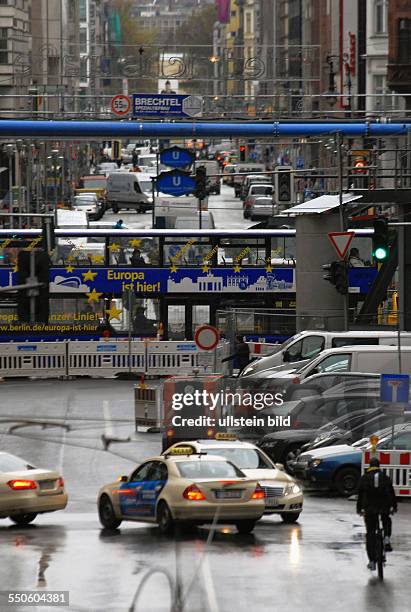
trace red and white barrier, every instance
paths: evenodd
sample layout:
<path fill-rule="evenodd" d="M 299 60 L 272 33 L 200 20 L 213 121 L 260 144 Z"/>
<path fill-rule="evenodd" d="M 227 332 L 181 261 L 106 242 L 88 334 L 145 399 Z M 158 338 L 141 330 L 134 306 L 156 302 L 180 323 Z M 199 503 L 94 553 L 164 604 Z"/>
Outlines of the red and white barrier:
<path fill-rule="evenodd" d="M 401 497 L 411 497 L 411 450 L 377 450 L 374 454 L 371 450 L 363 451 L 362 464 L 362 473 L 369 467 L 370 458 L 375 457 L 379 459 L 381 468 L 391 479 L 393 484 L 396 496 Z"/>

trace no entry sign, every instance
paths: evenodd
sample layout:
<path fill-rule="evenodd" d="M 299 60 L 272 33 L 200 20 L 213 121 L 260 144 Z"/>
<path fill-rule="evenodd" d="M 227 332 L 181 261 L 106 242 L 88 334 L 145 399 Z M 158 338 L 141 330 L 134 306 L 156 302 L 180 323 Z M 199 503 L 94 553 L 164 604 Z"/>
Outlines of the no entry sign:
<path fill-rule="evenodd" d="M 196 344 L 200 349 L 205 350 L 213 350 L 218 344 L 220 337 L 219 331 L 215 327 L 208 325 L 202 325 L 196 330 L 194 339 Z"/>

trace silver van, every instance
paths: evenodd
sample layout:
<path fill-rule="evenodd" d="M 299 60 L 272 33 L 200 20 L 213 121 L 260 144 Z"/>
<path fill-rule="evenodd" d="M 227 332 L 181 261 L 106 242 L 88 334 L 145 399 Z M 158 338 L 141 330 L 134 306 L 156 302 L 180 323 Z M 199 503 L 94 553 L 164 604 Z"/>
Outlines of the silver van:
<path fill-rule="evenodd" d="M 397 345 L 398 339 L 397 331 L 356 331 L 338 332 L 312 331 L 299 332 L 277 347 L 271 354 L 256 360 L 251 363 L 242 371 L 241 376 L 251 376 L 259 372 L 289 363 L 291 369 L 294 362 L 312 359 L 325 350 L 338 347 L 352 345 Z M 401 343 L 411 345 L 411 333 L 403 332 L 401 336 Z"/>
<path fill-rule="evenodd" d="M 111 207 L 115 214 L 121 209 L 127 209 L 136 210 L 136 212 L 145 212 L 153 209 L 152 188 L 152 181 L 149 175 L 139 172 L 117 172 L 109 174 L 107 181 L 106 199 L 108 207 Z"/>

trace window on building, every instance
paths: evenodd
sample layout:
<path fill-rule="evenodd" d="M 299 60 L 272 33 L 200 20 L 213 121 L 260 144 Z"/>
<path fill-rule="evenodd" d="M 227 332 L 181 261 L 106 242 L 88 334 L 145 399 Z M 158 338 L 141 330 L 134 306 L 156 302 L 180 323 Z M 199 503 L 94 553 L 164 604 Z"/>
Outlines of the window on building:
<path fill-rule="evenodd" d="M 8 29 L 6 28 L 0 28 L 0 64 L 7 64 L 9 63 L 8 58 Z"/>
<path fill-rule="evenodd" d="M 387 34 L 388 9 L 388 0 L 375 0 L 375 25 L 374 29 L 376 34 Z"/>
<path fill-rule="evenodd" d="M 411 19 L 404 18 L 398 21 L 398 63 L 403 64 L 411 64 Z"/>
<path fill-rule="evenodd" d="M 81 58 L 80 61 L 80 80 L 83 81 L 87 80 L 88 76 L 88 59 L 86 58 Z"/>
<path fill-rule="evenodd" d="M 395 96 L 388 88 L 386 82 L 386 75 L 374 75 L 373 79 L 374 81 L 374 109 L 381 111 L 389 111 L 398 108 L 399 100 L 398 96 Z"/>
<path fill-rule="evenodd" d="M 79 38 L 80 46 L 80 53 L 87 53 L 87 32 L 86 28 L 80 28 Z"/>
<path fill-rule="evenodd" d="M 86 21 L 87 19 L 87 0 L 80 0 L 79 9 L 79 17 L 81 21 Z"/>
<path fill-rule="evenodd" d="M 245 33 L 247 34 L 251 34 L 252 32 L 252 18 L 251 11 L 250 13 L 249 11 L 245 13 Z"/>

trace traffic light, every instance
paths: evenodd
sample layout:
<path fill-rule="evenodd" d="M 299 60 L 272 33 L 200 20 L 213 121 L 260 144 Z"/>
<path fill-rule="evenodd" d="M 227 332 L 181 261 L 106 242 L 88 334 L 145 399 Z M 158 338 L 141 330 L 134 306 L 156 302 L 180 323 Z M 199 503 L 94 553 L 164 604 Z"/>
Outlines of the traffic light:
<path fill-rule="evenodd" d="M 206 169 L 203 165 L 196 168 L 196 185 L 195 189 L 194 194 L 199 200 L 204 200 L 207 196 L 207 180 Z"/>
<path fill-rule="evenodd" d="M 389 252 L 389 236 L 388 221 L 385 217 L 381 217 L 374 219 L 373 224 L 374 228 L 373 243 L 373 250 L 372 248 L 373 257 L 378 261 L 382 261 L 386 260 Z"/>
<path fill-rule="evenodd" d="M 348 295 L 348 273 L 347 264 L 343 261 L 335 261 L 328 264 L 322 266 L 323 270 L 328 273 L 323 275 L 323 278 L 329 282 L 336 287 L 337 292 L 343 295 Z"/>
<path fill-rule="evenodd" d="M 348 295 L 348 273 L 347 264 L 343 261 L 337 261 L 339 262 L 334 262 L 335 266 L 335 285 L 337 292 L 343 295 Z"/>
<path fill-rule="evenodd" d="M 241 145 L 239 149 L 240 151 L 240 162 L 245 162 L 246 160 L 246 149 L 247 149 L 246 145 Z"/>
<path fill-rule="evenodd" d="M 275 193 L 276 201 L 280 204 L 291 204 L 294 199 L 294 187 L 292 173 L 292 168 L 288 166 L 277 166 L 275 169 Z"/>
<path fill-rule="evenodd" d="M 112 159 L 115 160 L 120 160 L 122 156 L 121 145 L 121 141 L 113 141 L 112 144 Z"/>
<path fill-rule="evenodd" d="M 336 283 L 335 268 L 335 264 L 338 262 L 333 262 L 331 263 L 322 265 L 323 270 L 328 273 L 323 275 L 324 280 L 328 280 L 331 284 L 335 285 Z"/>

